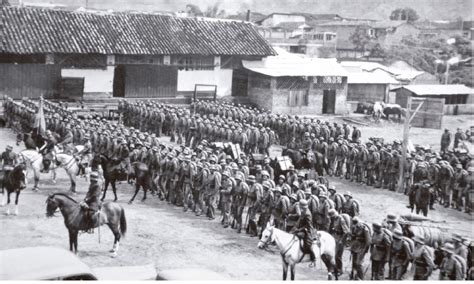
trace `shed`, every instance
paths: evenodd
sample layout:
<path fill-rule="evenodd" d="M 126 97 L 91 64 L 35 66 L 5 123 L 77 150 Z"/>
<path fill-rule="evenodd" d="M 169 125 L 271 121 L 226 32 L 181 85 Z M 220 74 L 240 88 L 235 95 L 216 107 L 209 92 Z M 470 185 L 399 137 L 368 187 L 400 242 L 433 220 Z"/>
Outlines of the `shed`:
<path fill-rule="evenodd" d="M 333 59 L 309 58 L 280 51 L 278 56 L 267 57 L 261 61 L 243 61 L 243 67 L 249 71 L 248 97 L 252 102 L 268 110 L 279 113 L 308 115 L 325 114 L 342 114 L 347 112 L 346 98 L 347 94 L 347 72 Z"/>
<path fill-rule="evenodd" d="M 396 103 L 401 105 L 402 107 L 406 107 L 408 96 L 423 98 L 441 98 L 445 100 L 444 110 L 444 114 L 474 114 L 474 89 L 468 87 L 460 84 L 436 85 L 408 85 L 392 89 L 396 94 Z"/>

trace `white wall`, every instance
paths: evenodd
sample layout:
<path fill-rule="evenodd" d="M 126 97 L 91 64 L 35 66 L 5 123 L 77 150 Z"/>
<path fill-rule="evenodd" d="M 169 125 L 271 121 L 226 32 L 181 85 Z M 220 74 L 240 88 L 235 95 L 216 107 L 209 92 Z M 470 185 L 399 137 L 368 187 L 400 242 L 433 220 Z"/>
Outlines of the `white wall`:
<path fill-rule="evenodd" d="M 193 92 L 195 88 L 195 84 L 204 84 L 217 85 L 217 96 L 227 96 L 231 95 L 232 87 L 232 80 L 233 70 L 227 69 L 222 69 L 220 70 L 210 70 L 188 71 L 178 71 L 178 92 Z M 199 89 L 203 91 L 203 88 Z"/>
<path fill-rule="evenodd" d="M 106 70 L 98 69 L 62 69 L 61 73 L 62 77 L 84 77 L 84 93 L 112 93 L 113 91 L 114 66 L 108 66 Z"/>

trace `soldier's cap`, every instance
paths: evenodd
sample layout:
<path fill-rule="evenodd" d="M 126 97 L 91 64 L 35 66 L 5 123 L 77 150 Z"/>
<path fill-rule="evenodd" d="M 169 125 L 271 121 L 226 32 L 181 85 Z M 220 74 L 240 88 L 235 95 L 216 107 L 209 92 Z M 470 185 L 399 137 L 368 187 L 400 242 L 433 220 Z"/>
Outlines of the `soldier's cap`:
<path fill-rule="evenodd" d="M 303 193 L 311 195 L 312 193 L 311 188 L 307 187 L 306 189 L 305 187 L 305 192 Z"/>
<path fill-rule="evenodd" d="M 256 179 L 254 175 L 249 175 L 247 179 L 247 181 L 252 182 L 256 182 Z"/>
<path fill-rule="evenodd" d="M 330 185 L 328 189 L 330 191 L 336 191 L 336 189 L 334 185 Z"/>
<path fill-rule="evenodd" d="M 467 171 L 470 172 L 474 172 L 474 166 L 470 166 L 472 167 L 468 167 Z"/>
<path fill-rule="evenodd" d="M 395 238 L 398 239 L 402 239 L 403 237 L 402 231 L 399 229 L 395 229 L 395 230 L 392 235 L 394 239 Z"/>
<path fill-rule="evenodd" d="M 226 160 L 233 160 L 232 156 L 228 155 L 226 156 Z"/>
<path fill-rule="evenodd" d="M 152 149 L 152 151 L 157 152 L 159 150 L 157 146 L 153 146 Z"/>
<path fill-rule="evenodd" d="M 238 159 L 237 162 L 237 164 L 241 165 L 239 164 L 244 164 L 243 160 L 242 159 Z"/>
<path fill-rule="evenodd" d="M 99 178 L 99 173 L 95 171 L 94 171 L 90 173 L 90 180 L 96 180 L 96 182 Z"/>
<path fill-rule="evenodd" d="M 299 186 L 299 182 L 297 181 L 295 181 L 290 185 L 298 188 Z"/>
<path fill-rule="evenodd" d="M 226 170 L 222 173 L 222 177 L 230 177 L 230 172 Z"/>
<path fill-rule="evenodd" d="M 387 222 L 397 222 L 397 216 L 393 214 L 388 214 L 386 220 L 387 218 Z"/>
<path fill-rule="evenodd" d="M 84 137 L 84 139 L 90 139 L 90 135 L 89 134 L 85 134 Z"/>
<path fill-rule="evenodd" d="M 462 169 L 462 164 L 458 163 L 456 166 L 457 169 Z"/>
<path fill-rule="evenodd" d="M 289 198 L 294 200 L 295 202 L 297 199 L 297 195 L 294 193 L 292 193 L 289 197 Z"/>
<path fill-rule="evenodd" d="M 455 234 L 452 235 L 452 240 L 459 242 L 462 242 L 462 237 L 459 235 L 455 233 Z"/>
<path fill-rule="evenodd" d="M 265 170 L 264 169 L 261 173 L 262 176 L 265 176 L 270 177 L 269 172 Z"/>
<path fill-rule="evenodd" d="M 299 202 L 299 206 L 302 208 L 308 208 L 308 201 L 304 199 L 301 199 Z"/>
<path fill-rule="evenodd" d="M 244 178 L 243 179 L 243 174 L 239 173 L 238 172 L 235 176 L 235 180 L 240 180 L 241 182 Z"/>
<path fill-rule="evenodd" d="M 333 208 L 328 211 L 328 215 L 332 217 L 336 215 L 337 211 Z"/>
<path fill-rule="evenodd" d="M 256 165 L 256 170 L 259 171 L 260 170 L 261 171 L 262 170 L 262 166 L 260 165 Z"/>
<path fill-rule="evenodd" d="M 273 192 L 282 194 L 282 188 L 278 186 L 273 189 L 272 190 Z"/>
<path fill-rule="evenodd" d="M 301 170 L 299 173 L 298 171 L 297 177 L 303 177 L 304 179 L 305 175 Z"/>
<path fill-rule="evenodd" d="M 295 170 L 294 165 L 290 165 L 289 168 L 289 170 Z"/>
<path fill-rule="evenodd" d="M 263 188 L 265 189 L 265 188 L 269 189 L 273 186 L 272 185 L 270 181 L 264 181 L 262 184 Z"/>
<path fill-rule="evenodd" d="M 319 198 L 327 198 L 328 197 L 327 192 L 323 191 L 322 190 L 319 194 Z"/>
<path fill-rule="evenodd" d="M 230 167 L 234 170 L 238 170 L 239 169 L 238 165 L 234 162 L 233 161 L 230 165 Z"/>
<path fill-rule="evenodd" d="M 416 235 L 413 240 L 414 240 L 414 242 L 422 244 L 425 244 L 425 240 L 424 237 L 417 235 Z"/>
<path fill-rule="evenodd" d="M 11 145 L 7 145 L 6 150 L 13 150 L 13 147 Z"/>
<path fill-rule="evenodd" d="M 353 216 L 352 223 L 356 224 L 360 221 L 359 217 L 355 216 L 354 218 Z"/>
<path fill-rule="evenodd" d="M 279 179 L 286 180 L 286 179 L 284 175 L 281 175 L 280 174 Z"/>
<path fill-rule="evenodd" d="M 347 196 L 352 197 L 352 193 L 350 191 L 346 191 L 344 194 L 344 196 Z"/>
<path fill-rule="evenodd" d="M 454 254 L 454 245 L 452 243 L 448 242 L 444 244 L 441 248 L 441 250 L 448 252 L 452 254 Z"/>
<path fill-rule="evenodd" d="M 374 222 L 373 224 L 372 222 L 372 225 L 375 231 L 376 230 L 380 230 L 382 229 L 382 225 L 378 222 Z"/>

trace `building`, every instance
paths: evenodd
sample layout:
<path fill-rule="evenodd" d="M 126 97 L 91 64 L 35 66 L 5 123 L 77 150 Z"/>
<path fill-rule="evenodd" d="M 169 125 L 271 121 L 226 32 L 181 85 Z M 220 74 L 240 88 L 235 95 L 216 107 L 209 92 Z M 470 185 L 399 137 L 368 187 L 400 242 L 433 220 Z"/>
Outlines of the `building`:
<path fill-rule="evenodd" d="M 421 98 L 444 98 L 444 114 L 474 114 L 474 89 L 467 87 L 464 85 L 408 85 L 394 88 L 390 91 L 396 92 L 396 103 L 403 107 L 407 107 L 407 99 L 409 96 Z"/>
<path fill-rule="evenodd" d="M 319 23 L 322 23 L 332 21 L 338 21 L 343 19 L 342 17 L 336 14 L 321 14 L 299 13 L 273 13 L 266 16 L 255 22 L 257 25 L 265 27 L 273 27 L 277 26 L 282 23 L 288 22 L 305 23 L 312 25 Z"/>
<path fill-rule="evenodd" d="M 201 18 L 183 18 L 166 15 L 141 13 L 126 13 L 82 12 L 13 7 L 2 7 L 0 11 L 2 22 L 2 44 L 0 48 L 0 93 L 16 97 L 61 97 L 84 93 L 86 97 L 175 97 L 179 95 L 189 95 L 194 91 L 196 84 L 216 85 L 218 96 L 230 95 L 235 78 L 234 71 L 241 69 L 242 60 L 259 60 L 275 53 L 273 49 L 258 32 L 253 24 L 247 22 Z"/>
<path fill-rule="evenodd" d="M 347 72 L 333 59 L 309 58 L 301 56 L 279 52 L 278 56 L 267 57 L 261 61 L 243 61 L 243 65 L 248 71 L 248 97 L 251 102 L 261 107 L 278 113 L 304 115 L 335 114 L 344 114 L 348 111 L 346 103 L 347 91 Z"/>
<path fill-rule="evenodd" d="M 474 41 L 474 24 L 473 26 L 474 21 L 464 21 L 463 24 L 463 36 L 466 40 L 467 39 L 471 41 Z"/>
<path fill-rule="evenodd" d="M 444 38 L 446 39 L 458 36 L 463 36 L 463 30 L 466 25 L 465 25 L 463 21 L 456 21 L 452 22 L 448 21 L 425 21 L 421 22 L 417 22 L 416 25 L 419 30 L 420 30 L 419 37 L 423 39 Z"/>
<path fill-rule="evenodd" d="M 390 102 L 389 93 L 390 87 L 400 85 L 399 81 L 395 79 L 395 75 L 387 71 L 387 67 L 381 64 L 375 62 L 353 61 L 341 61 L 340 64 L 348 73 L 348 82 L 347 100 L 353 110 L 357 107 L 357 103 L 362 102 Z"/>
<path fill-rule="evenodd" d="M 372 33 L 376 40 L 383 46 L 396 46 L 402 42 L 403 38 L 411 36 L 412 37 L 417 38 L 420 33 L 420 31 L 416 26 L 411 23 L 404 21 L 378 21 L 370 24 Z"/>

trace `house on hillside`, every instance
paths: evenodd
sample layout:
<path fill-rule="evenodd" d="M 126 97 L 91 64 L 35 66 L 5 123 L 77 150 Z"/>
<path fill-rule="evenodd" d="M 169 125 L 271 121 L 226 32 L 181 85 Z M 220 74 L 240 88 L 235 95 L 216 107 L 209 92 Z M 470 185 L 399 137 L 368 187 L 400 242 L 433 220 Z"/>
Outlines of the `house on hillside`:
<path fill-rule="evenodd" d="M 308 115 L 329 114 L 345 114 L 348 110 L 346 103 L 347 91 L 347 72 L 333 59 L 310 58 L 286 53 L 279 53 L 279 55 L 268 57 L 260 61 L 243 61 L 243 66 L 248 72 L 248 97 L 250 101 L 270 111 L 286 114 Z"/>
<path fill-rule="evenodd" d="M 369 54 L 369 51 L 359 49 L 350 39 L 353 33 L 354 34 L 358 28 L 363 32 L 367 33 L 367 35 L 371 37 L 375 36 L 373 27 L 371 29 L 371 23 L 375 21 L 367 20 L 344 20 L 340 21 L 335 21 L 318 24 L 314 28 L 315 31 L 319 31 L 332 32 L 337 35 L 336 46 L 336 57 L 339 59 L 355 59 L 370 55 Z"/>
<path fill-rule="evenodd" d="M 270 42 L 273 47 L 280 48 L 292 53 L 304 54 L 313 57 L 335 57 L 336 34 L 332 32 L 315 32 L 313 26 L 316 23 L 321 23 L 330 20 L 341 19 L 340 15 L 328 14 L 319 15 L 300 13 L 293 13 L 289 14 L 283 13 L 274 13 L 256 22 L 259 31 L 262 36 Z"/>
<path fill-rule="evenodd" d="M 391 64 L 388 67 L 391 73 L 396 74 L 396 78 L 400 83 L 405 84 L 412 84 L 416 85 L 423 84 L 440 84 L 436 76 L 427 72 L 418 70 L 406 62 L 404 61 L 396 61 Z"/>
<path fill-rule="evenodd" d="M 423 21 L 416 23 L 416 27 L 420 30 L 419 37 L 423 39 L 442 38 L 446 39 L 458 36 L 463 36 L 464 22 L 460 21 L 448 22 L 450 21 Z"/>
<path fill-rule="evenodd" d="M 411 23 L 404 21 L 378 21 L 372 23 L 370 25 L 374 32 L 373 33 L 378 43 L 379 43 L 383 46 L 391 46 L 400 44 L 404 37 L 411 36 L 415 38 L 419 35 L 420 31 L 416 26 Z"/>
<path fill-rule="evenodd" d="M 407 101 L 408 97 L 427 98 L 441 98 L 445 99 L 444 104 L 444 114 L 452 115 L 465 114 L 474 114 L 474 89 L 461 85 L 452 84 L 448 85 L 408 85 L 394 88 L 390 91 L 396 92 L 396 103 L 403 107 L 407 107 Z"/>
<path fill-rule="evenodd" d="M 95 13 L 13 7 L 2 7 L 0 11 L 2 22 L 2 43 L 0 50 L 0 93 L 7 94 L 15 98 L 28 97 L 60 97 L 83 93 L 90 97 L 175 97 L 179 95 L 189 95 L 194 91 L 196 84 L 216 85 L 218 96 L 231 95 L 234 85 L 239 84 L 239 77 L 233 73 L 242 69 L 242 61 L 260 60 L 275 53 L 271 46 L 258 32 L 253 24 L 240 21 L 223 20 L 202 18 L 184 18 L 165 15 L 140 13 Z"/>

